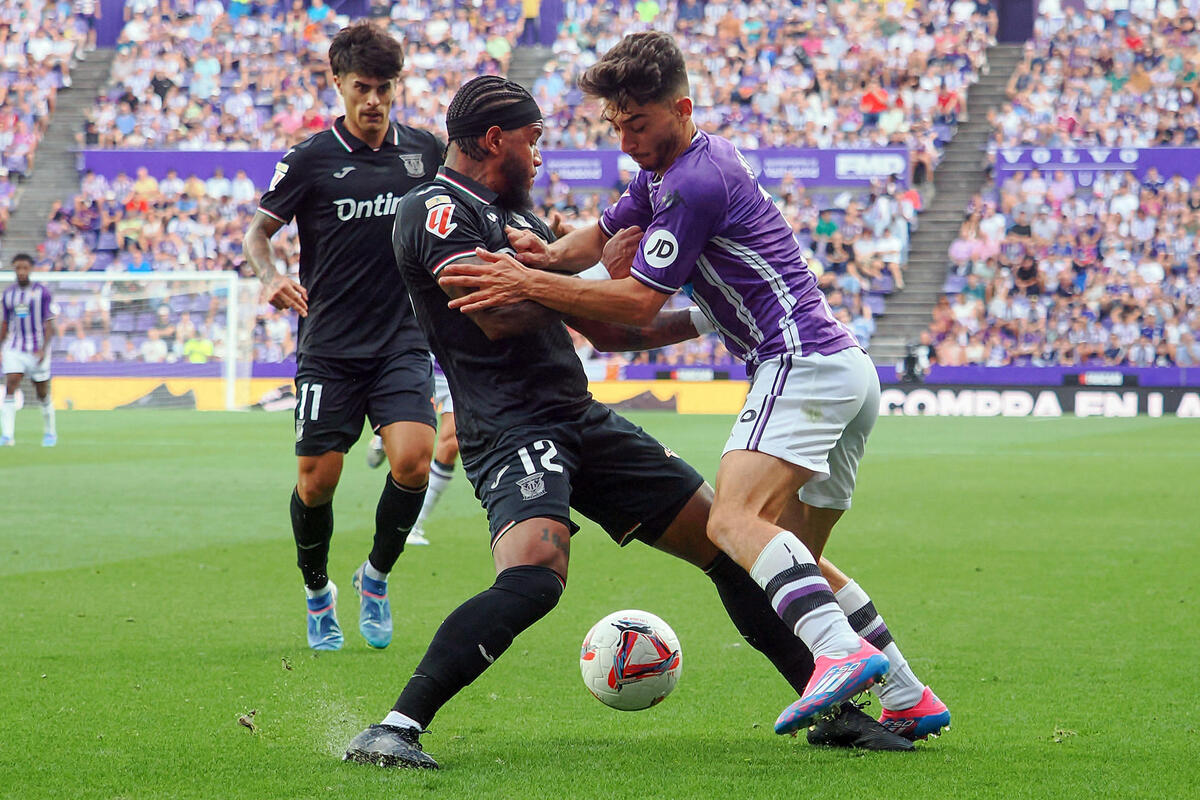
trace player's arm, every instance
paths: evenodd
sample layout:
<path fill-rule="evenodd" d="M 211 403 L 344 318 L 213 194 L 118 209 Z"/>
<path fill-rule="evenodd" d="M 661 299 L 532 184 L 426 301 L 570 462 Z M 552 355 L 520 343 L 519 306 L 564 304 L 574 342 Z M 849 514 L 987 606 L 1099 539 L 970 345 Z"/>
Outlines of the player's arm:
<path fill-rule="evenodd" d="M 620 230 L 633 227 L 644 227 L 650 220 L 653 212 L 644 178 L 640 175 L 617 202 L 605 210 L 600 220 L 595 224 L 574 229 L 561 234 L 556 230 L 557 239 L 549 244 L 535 233 L 511 228 L 506 230 L 518 261 L 528 266 L 558 272 L 577 273 L 599 263 L 603 258 L 606 244 Z M 613 277 L 625 277 L 618 273 Z"/>
<path fill-rule="evenodd" d="M 571 230 L 555 241 L 548 243 L 534 232 L 510 227 L 506 228 L 511 246 L 516 252 L 516 259 L 522 263 L 538 269 L 570 273 L 577 273 L 600 262 L 604 247 L 609 238 L 598 223 Z"/>
<path fill-rule="evenodd" d="M 581 333 L 601 352 L 622 352 L 655 349 L 686 341 L 713 330 L 712 326 L 697 307 L 660 311 L 649 325 L 641 327 L 626 326 L 569 316 L 565 321 L 573 328 Z"/>
<path fill-rule="evenodd" d="M 256 213 L 243 239 L 243 252 L 251 268 L 267 290 L 267 300 L 277 309 L 295 309 L 302 317 L 307 315 L 307 290 L 299 283 L 278 271 L 275 267 L 270 239 L 283 226 L 283 222 L 260 209 Z"/>
<path fill-rule="evenodd" d="M 475 251 L 480 263 L 457 262 L 447 267 L 438 280 L 444 289 L 472 289 L 450 302 L 449 306 L 469 314 L 531 300 L 568 316 L 640 327 L 650 325 L 670 294 L 650 288 L 631 277 L 606 281 L 587 281 L 538 269 L 529 269 L 507 254 L 492 253 L 481 248 Z"/>
<path fill-rule="evenodd" d="M 51 352 L 52 344 L 57 332 L 57 327 L 53 317 L 44 319 L 43 328 L 43 347 L 36 353 L 36 359 L 39 363 Z M 3 341 L 3 335 L 0 335 L 0 341 Z"/>
<path fill-rule="evenodd" d="M 476 324 L 492 342 L 526 334 L 543 327 L 560 322 L 563 318 L 560 314 L 532 301 L 523 301 L 512 305 L 467 313 L 468 318 Z M 470 293 L 468 289 L 442 287 L 452 300 Z"/>
<path fill-rule="evenodd" d="M 267 189 L 260 198 L 258 208 L 243 239 L 243 251 L 253 271 L 267 289 L 267 301 L 280 310 L 295 309 L 303 318 L 308 312 L 308 292 L 302 285 L 276 269 L 270 240 L 279 229 L 293 218 L 310 194 L 312 169 L 305 166 L 308 156 L 307 142 L 286 151 L 277 165 Z"/>

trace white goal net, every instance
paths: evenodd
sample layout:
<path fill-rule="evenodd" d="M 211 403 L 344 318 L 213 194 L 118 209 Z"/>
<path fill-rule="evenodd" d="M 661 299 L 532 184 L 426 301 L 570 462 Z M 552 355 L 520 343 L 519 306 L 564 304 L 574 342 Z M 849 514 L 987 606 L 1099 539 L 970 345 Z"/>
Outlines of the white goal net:
<path fill-rule="evenodd" d="M 294 339 L 288 319 L 268 312 L 266 320 L 259 306 L 260 284 L 231 272 L 86 272 L 33 273 L 30 280 L 45 284 L 52 293 L 57 333 L 51 348 L 53 391 L 58 406 L 85 409 L 132 407 L 186 407 L 204 409 L 236 409 L 248 407 L 258 399 L 252 396 L 251 376 L 254 360 L 286 362 Z M 12 272 L 0 272 L 0 286 L 8 287 L 15 280 Z"/>

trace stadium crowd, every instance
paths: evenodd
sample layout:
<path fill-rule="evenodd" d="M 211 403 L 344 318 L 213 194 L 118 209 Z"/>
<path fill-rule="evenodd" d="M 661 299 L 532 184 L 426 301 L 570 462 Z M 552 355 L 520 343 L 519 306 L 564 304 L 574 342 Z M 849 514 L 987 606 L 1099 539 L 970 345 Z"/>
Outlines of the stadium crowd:
<path fill-rule="evenodd" d="M 1140 181 L 1133 172 L 1098 172 L 1090 185 L 1078 185 L 1071 173 L 1016 173 L 999 187 L 975 196 L 950 251 L 950 275 L 922 344 L 939 364 L 1025 365 L 1200 366 L 1200 256 L 1200 174 L 1189 180 L 1177 175 L 1165 181 L 1152 167 Z"/>
<path fill-rule="evenodd" d="M 1193 146 L 1200 137 L 1200 113 L 1195 100 L 1200 69 L 1200 33 L 1196 28 L 1196 16 L 1200 11 L 1194 2 L 1131 3 L 1126 0 L 1102 0 L 1081 10 L 1054 0 L 1042 3 L 1033 38 L 1026 44 L 1024 60 L 1008 83 L 1008 102 L 989 116 L 995 132 L 990 147 L 993 158 L 1000 148 L 1034 145 L 1046 147 L 1146 147 L 1158 145 Z"/>
<path fill-rule="evenodd" d="M 995 32 L 996 16 L 990 3 L 971 0 L 948 3 L 782 3 L 685 0 L 679 3 L 567 3 L 567 17 L 553 46 L 554 56 L 534 85 L 534 94 L 555 122 L 547 131 L 547 146 L 569 148 L 605 147 L 612 138 L 598 110 L 576 88 L 577 77 L 626 32 L 650 28 L 674 32 L 688 57 L 698 124 L 747 148 L 796 146 L 825 147 L 904 145 L 913 149 L 915 178 L 927 178 L 965 108 L 967 91 L 986 67 L 986 49 Z"/>
<path fill-rule="evenodd" d="M 58 90 L 71 84 L 71 68 L 95 43 L 92 27 L 96 10 L 95 3 L 36 0 L 0 0 L 0 235 L 4 232 L 18 198 L 20 181 L 33 169 L 37 149 L 55 106 Z"/>
<path fill-rule="evenodd" d="M 282 150 L 310 134 L 328 127 L 341 110 L 340 100 L 323 62 L 331 37 L 348 21 L 321 0 L 295 0 L 280 7 L 234 2 L 227 8 L 218 0 L 199 0 L 192 14 L 176 14 L 169 5 L 137 0 L 126 5 L 128 19 L 118 42 L 111 82 L 90 113 L 79 144 L 97 147 Z M 442 0 L 409 0 L 395 3 L 374 3 L 371 10 L 406 46 L 406 74 L 397 94 L 396 113 L 408 124 L 439 130 L 444 123 L 445 103 L 458 85 L 475 74 L 506 71 L 521 18 L 520 0 L 489 0 L 471 5 Z"/>

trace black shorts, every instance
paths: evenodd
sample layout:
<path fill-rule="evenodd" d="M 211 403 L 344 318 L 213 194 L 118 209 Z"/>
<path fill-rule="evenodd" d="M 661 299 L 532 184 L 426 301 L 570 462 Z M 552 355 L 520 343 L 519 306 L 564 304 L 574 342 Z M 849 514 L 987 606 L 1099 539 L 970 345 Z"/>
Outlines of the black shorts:
<path fill-rule="evenodd" d="M 347 452 L 361 435 L 365 418 L 369 418 L 374 430 L 401 421 L 421 422 L 435 428 L 436 420 L 432 401 L 433 391 L 432 365 L 426 350 L 410 350 L 395 355 L 378 358 L 329 358 L 300 354 L 297 359 L 295 424 L 296 436 L 295 452 L 297 456 L 317 456 L 329 451 Z"/>
<path fill-rule="evenodd" d="M 621 546 L 635 539 L 651 544 L 658 539 L 705 480 L 697 471 L 652 436 L 599 403 L 593 403 L 574 419 L 547 426 L 515 427 L 505 434 L 502 444 L 464 469 L 488 515 L 492 545 L 508 530 L 521 521 L 542 517 L 559 520 L 568 526 L 573 535 L 579 528 L 569 517 L 572 508 L 601 526 Z"/>

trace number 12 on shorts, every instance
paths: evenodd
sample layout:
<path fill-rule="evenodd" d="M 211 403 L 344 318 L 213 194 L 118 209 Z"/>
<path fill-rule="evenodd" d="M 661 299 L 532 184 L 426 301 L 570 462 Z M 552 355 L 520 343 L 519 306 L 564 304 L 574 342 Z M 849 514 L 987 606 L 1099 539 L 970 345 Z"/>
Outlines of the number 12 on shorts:
<path fill-rule="evenodd" d="M 554 463 L 553 459 L 558 453 L 556 446 L 549 440 L 544 439 L 533 442 L 531 446 L 535 453 L 541 453 L 539 461 L 543 469 L 550 472 L 563 473 L 564 469 L 560 464 Z M 521 447 L 517 452 L 527 476 L 535 473 L 536 469 L 528 447 Z"/>
<path fill-rule="evenodd" d="M 307 407 L 309 411 L 307 419 L 314 421 L 318 420 L 322 389 L 322 384 L 316 383 L 306 383 L 300 386 L 301 394 L 298 400 L 296 417 L 299 421 L 306 419 L 305 411 Z M 311 393 L 311 406 L 309 406 L 309 399 Z"/>

